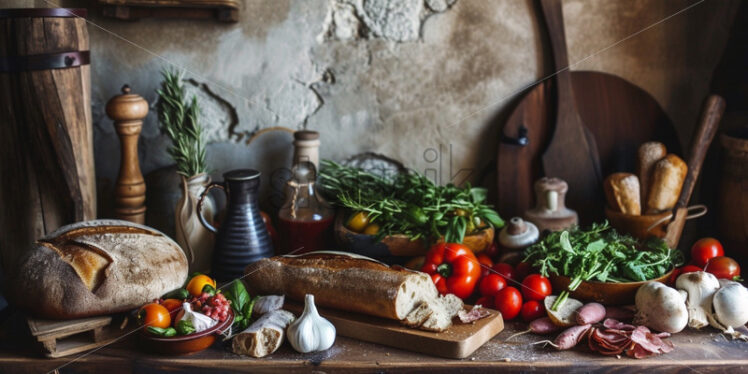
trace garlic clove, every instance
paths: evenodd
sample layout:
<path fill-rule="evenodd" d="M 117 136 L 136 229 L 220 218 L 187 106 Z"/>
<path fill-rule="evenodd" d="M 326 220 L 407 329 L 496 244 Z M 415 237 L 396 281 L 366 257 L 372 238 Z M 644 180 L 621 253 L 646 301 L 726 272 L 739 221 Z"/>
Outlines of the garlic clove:
<path fill-rule="evenodd" d="M 287 338 L 294 349 L 301 353 L 326 350 L 332 346 L 334 342 L 336 333 L 335 327 L 326 319 L 320 316 L 314 303 L 314 296 L 308 293 L 305 297 L 305 307 L 301 316 L 292 323 L 287 330 Z"/>

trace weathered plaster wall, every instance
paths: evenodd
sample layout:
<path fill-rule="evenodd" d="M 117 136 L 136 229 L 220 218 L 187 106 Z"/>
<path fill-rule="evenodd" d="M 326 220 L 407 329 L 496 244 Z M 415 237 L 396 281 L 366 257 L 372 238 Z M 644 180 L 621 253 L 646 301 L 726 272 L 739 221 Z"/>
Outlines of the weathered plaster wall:
<path fill-rule="evenodd" d="M 92 83 L 96 145 L 96 169 L 98 177 L 114 179 L 119 164 L 119 146 L 111 124 L 103 112 L 103 105 L 125 83 L 154 103 L 162 69 L 169 67 L 184 69 L 190 90 L 199 96 L 204 108 L 204 123 L 210 139 L 209 158 L 214 177 L 231 168 L 257 167 L 267 175 L 290 162 L 290 133 L 281 131 L 263 133 L 247 146 L 247 141 L 260 130 L 277 126 L 318 130 L 322 136 L 321 157 L 339 159 L 365 150 L 387 154 L 444 182 L 473 179 L 495 154 L 497 127 L 495 121 L 523 88 L 550 72 L 548 50 L 539 37 L 537 5 L 531 0 L 246 0 L 237 24 L 168 20 L 145 20 L 129 23 L 91 15 Z M 614 73 L 644 88 L 656 98 L 677 125 L 684 143 L 690 134 L 713 69 L 723 48 L 737 1 L 651 0 L 617 1 L 565 0 L 563 5 L 570 59 L 576 70 L 589 69 Z M 166 139 L 159 134 L 154 112 L 148 118 L 141 137 L 140 156 L 144 173 L 171 163 L 166 151 Z M 10 1 L 8 6 L 43 6 L 47 1 Z M 699 3 L 693 8 L 652 26 L 690 5 Z M 63 6 L 87 5 L 80 1 L 65 0 Z"/>

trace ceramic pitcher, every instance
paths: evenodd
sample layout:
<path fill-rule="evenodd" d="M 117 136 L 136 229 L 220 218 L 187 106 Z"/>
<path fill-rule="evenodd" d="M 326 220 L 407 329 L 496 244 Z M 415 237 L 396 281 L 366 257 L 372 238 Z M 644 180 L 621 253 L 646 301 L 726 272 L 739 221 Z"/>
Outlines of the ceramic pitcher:
<path fill-rule="evenodd" d="M 189 178 L 182 176 L 181 186 L 182 190 L 182 196 L 175 209 L 175 225 L 176 241 L 183 249 L 188 257 L 190 273 L 197 272 L 208 274 L 211 270 L 212 255 L 214 243 L 214 234 L 201 224 L 197 209 L 198 201 L 202 194 L 209 185 L 211 180 L 209 175 L 202 173 Z M 208 196 L 203 203 L 201 211 L 208 223 L 212 225 L 215 212 L 213 200 Z"/>
<path fill-rule="evenodd" d="M 211 183 L 201 196 L 197 207 L 198 215 L 202 224 L 209 230 L 217 234 L 213 253 L 212 270 L 212 276 L 220 281 L 227 281 L 239 278 L 243 275 L 243 270 L 248 264 L 273 255 L 273 249 L 270 237 L 261 216 L 258 204 L 258 191 L 260 183 L 260 172 L 252 169 L 237 169 L 223 174 L 224 183 Z M 200 212 L 207 195 L 211 188 L 220 188 L 227 194 L 227 203 L 225 216 L 218 229 L 212 226 Z"/>

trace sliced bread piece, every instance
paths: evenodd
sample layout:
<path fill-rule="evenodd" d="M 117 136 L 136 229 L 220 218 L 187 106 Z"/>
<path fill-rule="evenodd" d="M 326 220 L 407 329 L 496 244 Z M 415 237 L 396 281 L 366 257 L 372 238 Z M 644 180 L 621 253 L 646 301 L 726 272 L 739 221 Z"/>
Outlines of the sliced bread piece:
<path fill-rule="evenodd" d="M 429 302 L 422 302 L 407 315 L 405 319 L 400 322 L 408 327 L 417 328 L 423 324 L 434 312 Z"/>

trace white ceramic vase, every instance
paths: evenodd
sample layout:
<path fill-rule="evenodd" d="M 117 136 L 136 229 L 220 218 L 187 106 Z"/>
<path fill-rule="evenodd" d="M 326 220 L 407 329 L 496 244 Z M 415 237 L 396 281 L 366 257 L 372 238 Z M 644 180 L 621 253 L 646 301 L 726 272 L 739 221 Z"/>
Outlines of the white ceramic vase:
<path fill-rule="evenodd" d="M 211 181 L 210 176 L 205 172 L 188 178 L 182 176 L 182 196 L 175 209 L 175 218 L 176 240 L 184 251 L 188 259 L 190 273 L 199 272 L 206 274 L 210 273 L 215 235 L 202 225 L 198 217 L 197 207 L 200 196 Z M 215 204 L 210 196 L 206 196 L 202 208 L 202 212 L 207 221 L 212 224 L 215 213 Z"/>

